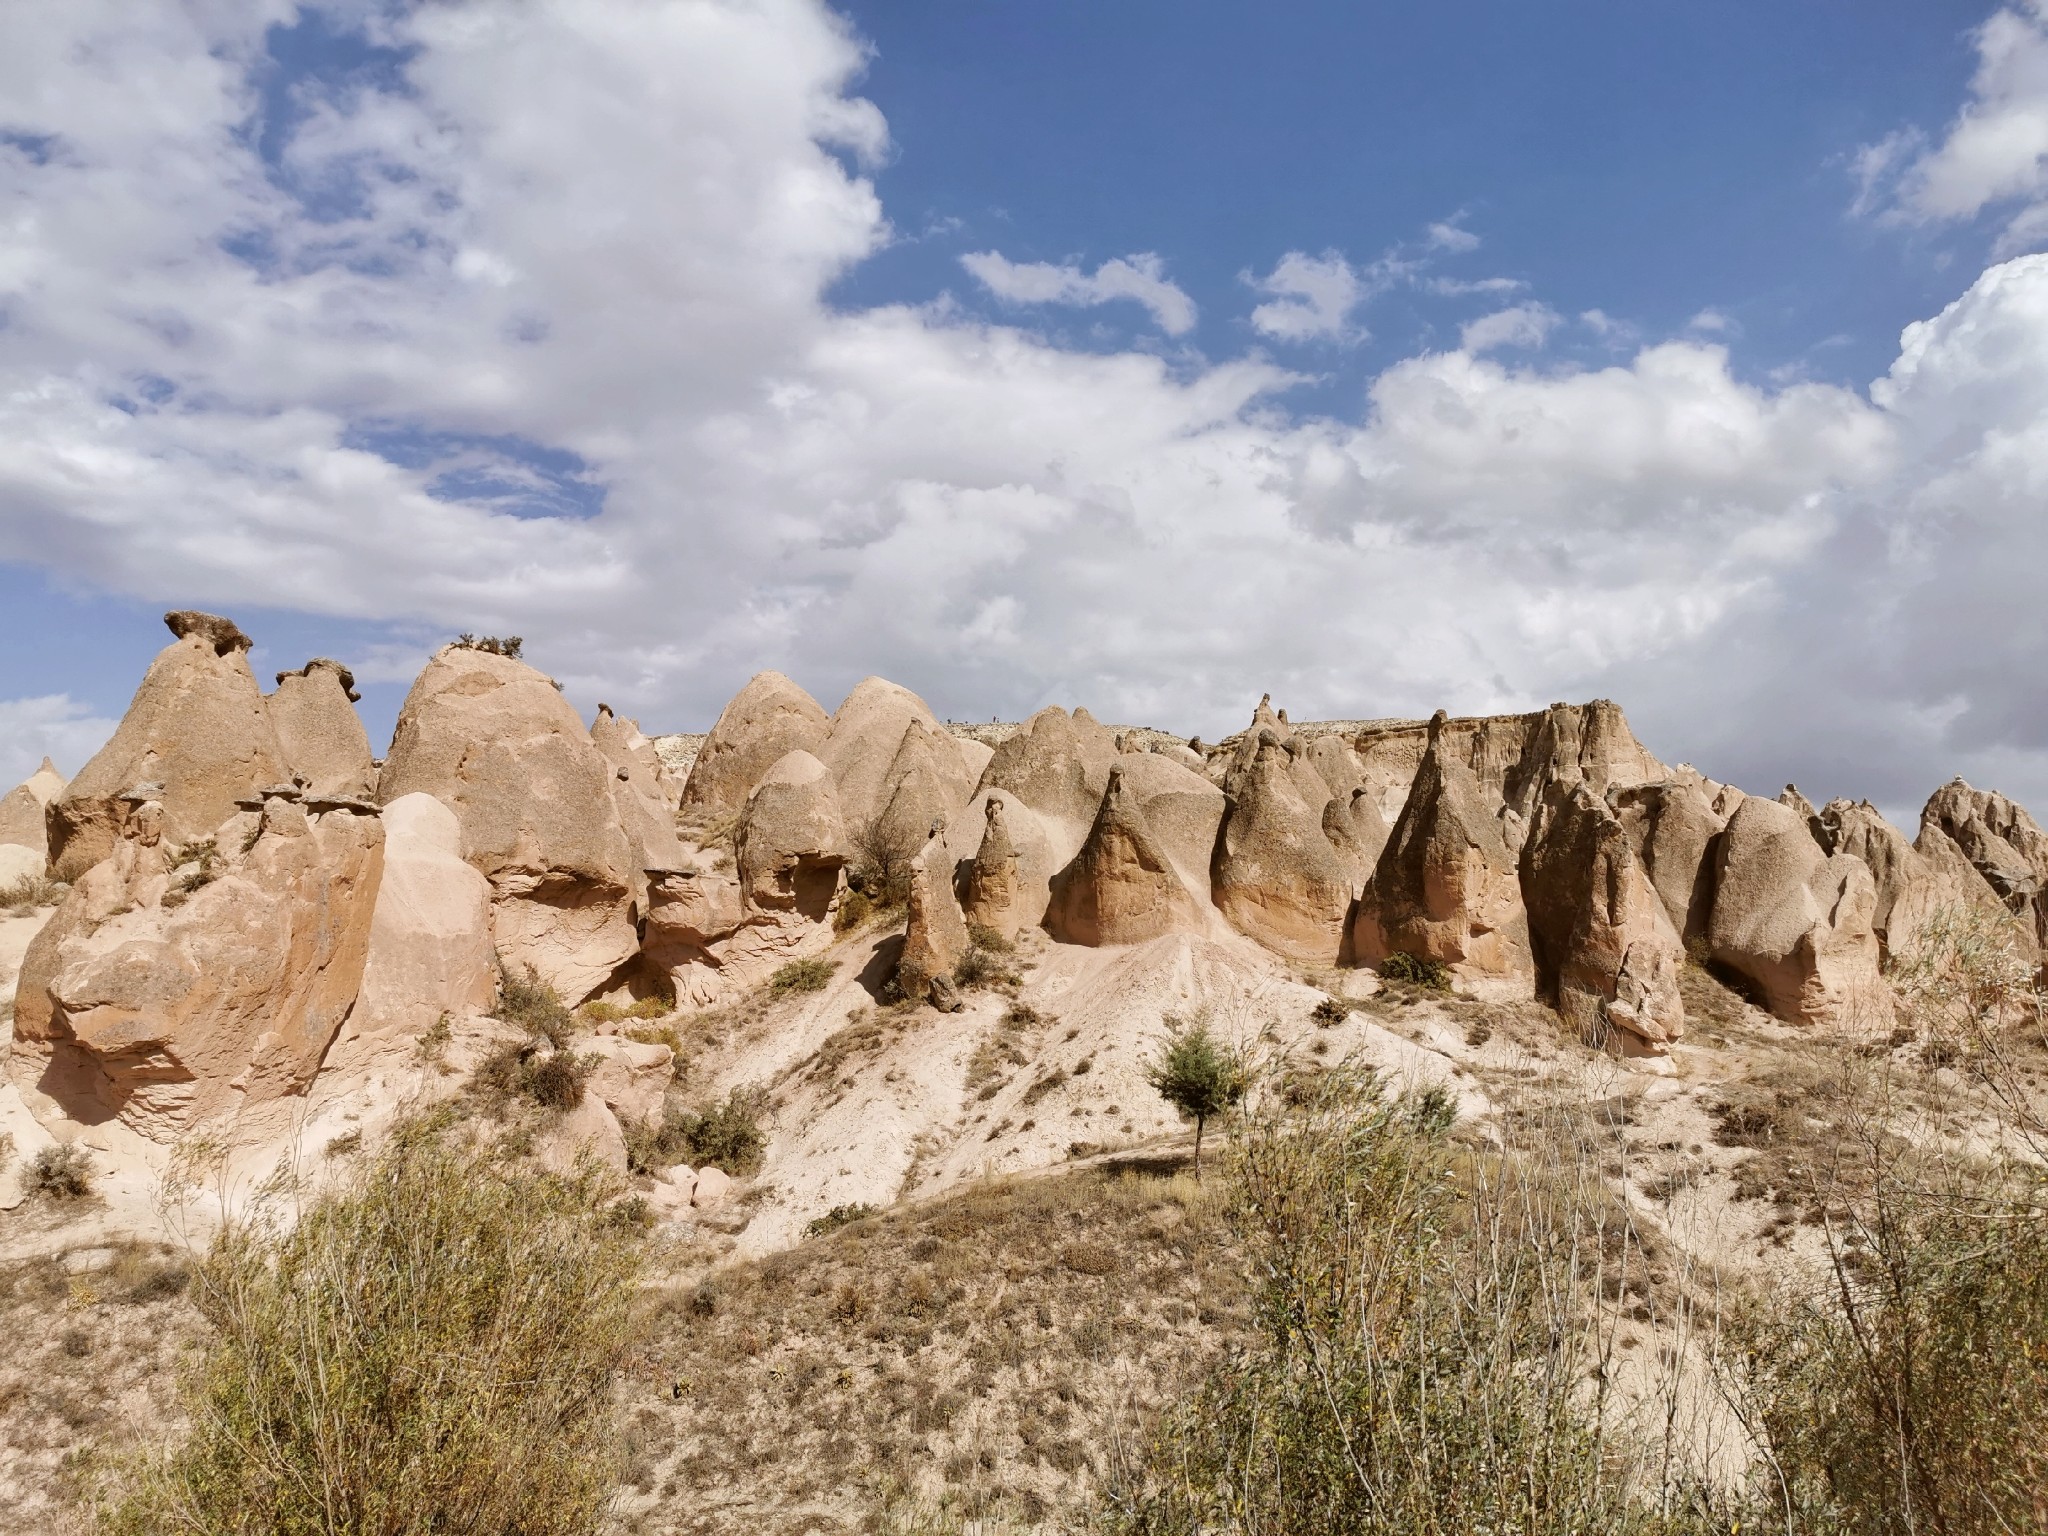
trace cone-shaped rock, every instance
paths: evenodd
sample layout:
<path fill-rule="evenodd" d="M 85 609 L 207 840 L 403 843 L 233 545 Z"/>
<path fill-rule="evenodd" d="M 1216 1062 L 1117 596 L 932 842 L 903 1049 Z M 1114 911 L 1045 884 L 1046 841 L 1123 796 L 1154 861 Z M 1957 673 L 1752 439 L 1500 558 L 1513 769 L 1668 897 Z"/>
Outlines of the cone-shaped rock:
<path fill-rule="evenodd" d="M 1110 766 L 1118 761 L 1113 736 L 1081 710 L 1072 716 L 1051 705 L 1035 713 L 1022 730 L 999 744 L 982 775 L 981 787 L 1004 790 L 1042 818 L 1061 863 L 1073 858 L 1092 825 L 1105 793 Z"/>
<path fill-rule="evenodd" d="M 1289 958 L 1329 965 L 1339 958 L 1353 895 L 1352 869 L 1323 832 L 1322 801 L 1311 805 L 1299 792 L 1285 748 L 1269 742 L 1261 749 L 1225 819 L 1215 867 L 1215 903 L 1237 930 Z"/>
<path fill-rule="evenodd" d="M 842 813 L 850 831 L 858 832 L 878 822 L 893 798 L 903 769 L 912 759 L 929 765 L 943 785 L 948 815 L 971 799 L 984 757 L 941 728 L 925 702 L 910 690 L 872 676 L 858 685 L 833 715 L 828 733 L 816 753 L 834 775 Z M 907 758 L 900 758 L 913 725 L 929 738 Z M 906 850 L 913 858 L 931 830 L 927 824 Z"/>
<path fill-rule="evenodd" d="M 265 701 L 280 747 L 293 772 L 316 794 L 362 797 L 373 793 L 376 779 L 369 740 L 355 708 L 354 676 L 343 664 L 327 658 L 316 658 L 299 670 L 276 674 L 277 688 Z"/>
<path fill-rule="evenodd" d="M 1354 889 L 1363 887 L 1372 877 L 1392 830 L 1381 811 L 1375 793 L 1368 787 L 1361 784 L 1342 796 L 1332 799 L 1323 811 L 1322 831 L 1343 862 L 1348 881 Z"/>
<path fill-rule="evenodd" d="M 1879 972 L 1880 950 L 1873 923 L 1878 898 L 1871 870 L 1857 857 L 1824 853 L 1798 810 L 1752 795 L 1737 808 L 1716 846 L 1715 894 L 1707 936 L 1713 959 L 1748 978 L 1771 1013 L 1791 1023 L 1854 1023 L 1873 1027 L 1890 1019 L 1890 1000 Z"/>
<path fill-rule="evenodd" d="M 166 835 L 175 845 L 204 838 L 234 812 L 237 802 L 290 777 L 290 768 L 247 660 L 248 638 L 226 618 L 176 611 L 165 618 L 176 639 L 155 658 L 113 737 L 84 767 L 50 809 L 48 819 L 52 872 L 59 880 L 72 881 L 110 852 L 124 814 L 118 796 L 144 784 L 160 784 Z"/>
<path fill-rule="evenodd" d="M 1603 794 L 1612 786 L 1652 782 L 1668 777 L 1667 771 L 1634 736 L 1621 709 L 1609 700 L 1597 699 L 1579 707 L 1558 702 L 1534 717 L 1520 717 L 1529 724 L 1518 759 L 1504 771 L 1503 799 L 1525 822 L 1533 819 L 1549 787 L 1584 782 L 1597 794 Z"/>
<path fill-rule="evenodd" d="M 1091 946 L 1139 943 L 1173 932 L 1203 932 L 1207 926 L 1201 907 L 1149 826 L 1135 794 L 1127 787 L 1124 767 L 1112 766 L 1101 805 L 1079 853 L 1056 877 L 1046 921 L 1056 939 Z"/>
<path fill-rule="evenodd" d="M 221 824 L 204 855 L 168 868 L 179 855 L 167 841 L 168 814 L 161 802 L 123 802 L 124 818 L 108 857 L 87 870 L 29 948 L 19 985 L 11 1075 L 34 1104 L 41 1094 L 66 1116 L 91 1123 L 114 1115 L 145 1136 L 169 1141 L 203 1120 L 303 1092 L 359 993 L 382 862 L 384 831 L 378 815 L 359 802 L 304 802 L 289 790 Z"/>
<path fill-rule="evenodd" d="M 1396 952 L 1441 962 L 1469 976 L 1498 978 L 1534 976 L 1516 860 L 1474 775 L 1449 748 L 1443 728 L 1446 718 L 1441 711 L 1431 720 L 1428 744 L 1407 801 L 1360 903 L 1353 930 L 1353 953 L 1362 964 L 1377 964 Z"/>
<path fill-rule="evenodd" d="M 638 947 L 632 889 L 641 864 L 621 825 L 611 790 L 614 772 L 571 705 L 547 678 L 520 660 L 452 645 L 433 657 L 406 697 L 378 789 L 384 804 L 411 793 L 429 793 L 452 809 L 460 822 L 462 856 L 492 882 L 494 938 L 501 958 L 516 970 L 530 967 L 573 1004 L 593 994 Z"/>
<path fill-rule="evenodd" d="M 1550 787 L 1523 859 L 1523 887 L 1539 986 L 1583 1039 L 1622 1055 L 1657 1055 L 1682 1034 L 1684 1018 L 1677 981 L 1685 958 L 1681 939 L 1659 894 L 1638 859 L 1624 826 L 1604 801 L 1583 781 Z"/>
<path fill-rule="evenodd" d="M 47 808 L 62 794 L 64 782 L 47 756 L 36 773 L 0 799 L 0 848 L 19 851 L 12 854 L 0 852 L 0 890 L 25 876 L 39 879 L 46 873 L 48 861 Z"/>
<path fill-rule="evenodd" d="M 1945 908 L 1959 907 L 1991 895 L 1982 881 L 1960 856 L 1923 853 L 1867 801 L 1833 800 L 1817 814 L 1830 851 L 1862 859 L 1872 873 L 1876 894 L 1872 923 L 1885 956 L 1909 955 L 1917 946 L 1928 924 Z"/>
<path fill-rule="evenodd" d="M 896 972 L 897 983 L 904 996 L 921 999 L 931 997 L 932 982 L 949 977 L 969 946 L 967 924 L 954 890 L 954 860 L 941 837 L 933 837 L 911 862 L 905 943 Z"/>
<path fill-rule="evenodd" d="M 791 751 L 817 752 L 830 725 L 826 711 L 804 690 L 780 672 L 766 671 L 755 675 L 725 707 L 699 751 L 682 790 L 680 815 L 687 824 L 699 826 L 742 812 L 751 791 L 774 763 Z"/>
<path fill-rule="evenodd" d="M 823 919 L 837 888 L 839 873 L 848 860 L 848 836 L 833 777 L 822 761 L 807 751 L 791 751 L 770 768 L 750 798 L 738 840 L 738 860 L 742 897 L 756 911 L 796 913 L 813 922 Z"/>
<path fill-rule="evenodd" d="M 644 872 L 649 869 L 675 869 L 682 863 L 683 851 L 676 832 L 674 815 L 663 786 L 649 760 L 653 754 L 638 750 L 635 744 L 647 742 L 634 720 L 618 718 L 608 706 L 601 704 L 591 730 L 592 741 L 611 769 L 610 791 L 619 820 L 632 846 L 635 861 L 632 873 L 636 898 L 644 905 Z"/>
<path fill-rule="evenodd" d="M 1047 836 L 1037 815 L 1003 790 L 982 791 L 983 836 L 970 864 L 963 913 L 969 925 L 988 928 L 1007 940 L 1043 921 L 1050 898 L 1050 882 L 1057 868 Z"/>

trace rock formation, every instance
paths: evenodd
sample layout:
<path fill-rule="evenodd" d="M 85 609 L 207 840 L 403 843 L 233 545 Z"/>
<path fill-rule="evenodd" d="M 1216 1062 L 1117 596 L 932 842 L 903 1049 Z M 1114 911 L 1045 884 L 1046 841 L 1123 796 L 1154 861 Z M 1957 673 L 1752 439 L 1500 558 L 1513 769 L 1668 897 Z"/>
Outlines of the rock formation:
<path fill-rule="evenodd" d="M 49 859 L 56 879 L 73 881 L 111 852 L 124 816 L 121 795 L 144 784 L 160 784 L 165 836 L 175 845 L 205 838 L 233 812 L 237 802 L 267 785 L 288 781 L 291 771 L 245 654 L 251 642 L 230 620 L 181 610 L 166 615 L 165 622 L 177 639 L 156 656 L 113 737 L 85 766 L 48 811 Z"/>
<path fill-rule="evenodd" d="M 1003 790 L 1041 817 L 1061 864 L 1071 859 L 1084 841 L 1102 803 L 1111 766 L 1119 760 L 1112 736 L 1082 710 L 1071 716 L 1054 705 L 1036 712 L 1021 731 L 999 744 L 982 774 L 981 787 Z"/>
<path fill-rule="evenodd" d="M 1857 857 L 1824 853 L 1797 809 L 1751 796 L 1736 809 L 1716 847 L 1715 893 L 1707 937 L 1712 958 L 1748 979 L 1769 1011 L 1790 1023 L 1876 1025 L 1889 1021 L 1889 999 L 1879 974 L 1880 950 L 1873 923 L 1878 898 L 1870 869 Z"/>
<path fill-rule="evenodd" d="M 1704 934 L 1712 909 L 1714 864 L 1710 853 L 1727 819 L 1716 813 L 1700 783 L 1685 779 L 1670 779 L 1618 788 L 1610 801 L 1675 930 L 1687 941 Z"/>
<path fill-rule="evenodd" d="M 1532 978 L 1533 964 L 1516 860 L 1474 774 L 1453 753 L 1441 711 L 1430 723 L 1428 742 L 1407 801 L 1358 906 L 1352 933 L 1354 958 L 1374 966 L 1397 952 L 1440 962 L 1470 979 Z"/>
<path fill-rule="evenodd" d="M 47 873 L 49 854 L 47 808 L 63 793 L 64 781 L 46 756 L 35 774 L 0 799 L 0 891 L 24 879 L 40 879 Z"/>
<path fill-rule="evenodd" d="M 899 758 L 913 725 L 925 734 L 929 765 L 944 786 L 947 813 L 962 807 L 972 794 L 989 749 L 944 733 L 922 699 L 905 688 L 872 676 L 858 685 L 833 715 L 827 735 L 815 752 L 834 775 L 841 810 L 849 829 L 857 833 L 875 822 L 887 808 L 902 769 Z M 913 855 L 926 838 L 920 836 L 906 848 Z M 928 826 L 918 830 L 929 836 Z"/>
<path fill-rule="evenodd" d="M 1587 1041 L 1625 1055 L 1658 1055 L 1683 1033 L 1684 1014 L 1677 981 L 1685 959 L 1680 936 L 1619 818 L 1584 779 L 1548 787 L 1523 858 L 1523 886 L 1539 990 L 1553 1001 L 1563 1019 Z"/>
<path fill-rule="evenodd" d="M 408 1041 L 432 1029 L 445 1014 L 456 1017 L 489 1011 L 499 983 L 492 945 L 490 882 L 461 857 L 461 825 L 454 812 L 430 795 L 411 792 L 383 808 L 384 843 L 382 873 L 376 891 L 361 982 L 355 1004 L 334 1046 L 337 1056 L 369 1042 Z"/>
<path fill-rule="evenodd" d="M 1215 903 L 1234 928 L 1288 958 L 1329 965 L 1339 960 L 1353 897 L 1353 869 L 1323 831 L 1323 801 L 1311 804 L 1299 791 L 1287 750 L 1269 739 L 1261 748 L 1226 817 L 1215 862 Z"/>
<path fill-rule="evenodd" d="M 1858 858 L 1871 870 L 1875 891 L 1872 924 L 1885 957 L 1912 953 L 1927 926 L 1944 907 L 1966 905 L 1985 891 L 1966 862 L 1951 852 L 1947 859 L 1918 850 L 1867 801 L 1855 802 L 1839 798 L 1828 803 L 1815 817 L 1823 832 L 1826 852 Z"/>
<path fill-rule="evenodd" d="M 948 978 L 966 952 L 970 942 L 966 922 L 953 887 L 953 860 L 941 838 L 935 836 L 911 862 L 905 943 L 895 973 L 898 986 L 905 997 L 943 1001 L 933 993 L 933 982 Z"/>
<path fill-rule="evenodd" d="M 830 725 L 826 711 L 805 691 L 780 672 L 766 671 L 756 674 L 726 706 L 696 756 L 682 790 L 679 814 L 686 825 L 697 827 L 741 813 L 752 790 L 773 764 L 791 751 L 818 752 Z"/>
<path fill-rule="evenodd" d="M 1333 798 L 1323 811 L 1322 831 L 1343 862 L 1348 881 L 1355 891 L 1361 889 L 1371 878 L 1391 834 L 1391 827 L 1382 813 L 1373 790 L 1362 783 L 1344 796 Z"/>
<path fill-rule="evenodd" d="M 305 799 L 287 787 L 223 822 L 205 850 L 184 858 L 168 841 L 169 814 L 161 800 L 125 800 L 110 855 L 85 873 L 29 948 L 17 996 L 13 1079 L 66 1117 L 90 1123 L 113 1116 L 152 1139 L 168 1140 L 200 1122 L 303 1092 L 357 998 L 365 963 L 383 855 L 383 826 L 374 809 L 356 801 Z"/>
<path fill-rule="evenodd" d="M 645 870 L 674 868 L 682 862 L 683 850 L 676 831 L 675 812 L 658 771 L 659 765 L 635 721 L 618 718 L 608 706 L 601 703 L 591 730 L 592 741 L 611 769 L 609 788 L 622 830 L 626 833 L 635 861 L 632 873 L 636 900 L 645 906 Z"/>
<path fill-rule="evenodd" d="M 1201 907 L 1152 831 L 1135 793 L 1127 786 L 1125 768 L 1120 764 L 1111 767 L 1104 796 L 1086 840 L 1072 861 L 1055 877 L 1046 922 L 1056 939 L 1091 946 L 1139 943 L 1173 932 L 1202 932 L 1208 927 Z"/>
<path fill-rule="evenodd" d="M 2009 909 L 2030 923 L 2037 945 L 2048 948 L 2048 837 L 2024 808 L 1995 791 L 1978 791 L 1959 777 L 1936 791 L 1923 810 L 1921 845 L 1931 844 L 1935 833 L 1947 839 Z"/>
<path fill-rule="evenodd" d="M 485 875 L 493 888 L 493 935 L 499 954 L 510 967 L 531 969 L 574 1004 L 600 990 L 638 948 L 633 893 L 641 862 L 621 826 L 611 788 L 615 773 L 561 693 L 549 680 L 521 661 L 475 649 L 448 646 L 431 660 L 406 697 L 378 789 L 384 804 L 415 792 L 431 793 L 454 811 L 462 827 L 462 856 Z"/>
<path fill-rule="evenodd" d="M 276 673 L 277 690 L 264 701 L 285 761 L 313 794 L 365 797 L 373 794 L 376 778 L 369 739 L 353 706 L 357 698 L 352 671 L 329 658 L 315 658 L 299 670 Z"/>
<path fill-rule="evenodd" d="M 840 871 L 848 861 L 848 834 L 833 778 L 823 762 L 805 750 L 790 751 L 769 769 L 751 796 L 738 838 L 738 864 L 743 900 L 754 911 L 792 912 L 813 923 L 823 920 L 837 888 Z"/>
<path fill-rule="evenodd" d="M 973 855 L 966 881 L 963 915 L 970 925 L 989 929 L 1005 939 L 1014 940 L 1018 933 L 1043 921 L 1050 899 L 1050 882 L 1057 869 L 1048 837 L 1037 815 L 1003 790 L 992 789 L 981 792 L 983 835 Z"/>

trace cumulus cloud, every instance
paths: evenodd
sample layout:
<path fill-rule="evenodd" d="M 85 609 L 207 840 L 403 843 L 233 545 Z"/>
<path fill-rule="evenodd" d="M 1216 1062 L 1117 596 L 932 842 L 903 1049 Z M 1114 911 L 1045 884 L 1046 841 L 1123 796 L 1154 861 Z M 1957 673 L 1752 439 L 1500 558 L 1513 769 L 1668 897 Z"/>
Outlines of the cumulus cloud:
<path fill-rule="evenodd" d="M 1334 250 L 1315 258 L 1299 251 L 1289 251 L 1263 278 L 1247 274 L 1245 279 L 1256 291 L 1273 297 L 1252 310 L 1251 323 L 1261 334 L 1280 340 L 1363 340 L 1365 333 L 1351 326 L 1351 314 L 1377 287 Z"/>
<path fill-rule="evenodd" d="M 1518 348 L 1539 348 L 1560 321 L 1560 316 L 1546 305 L 1538 302 L 1509 307 L 1486 315 L 1465 324 L 1461 331 L 1461 349 L 1471 354 L 1509 347 Z"/>
<path fill-rule="evenodd" d="M 1453 253 L 1466 253 L 1478 249 L 1482 243 L 1479 236 L 1464 228 L 1455 220 L 1429 224 L 1427 232 L 1428 243 L 1431 247 Z"/>
<path fill-rule="evenodd" d="M 10 789 L 33 774 L 46 756 L 52 760 L 60 773 L 71 778 L 112 734 L 116 721 L 96 715 L 89 706 L 62 694 L 12 699 L 0 699 L 0 786 Z"/>
<path fill-rule="evenodd" d="M 2022 0 L 1997 11 L 1972 34 L 1978 60 L 1968 100 L 1937 143 L 1914 128 L 1901 129 L 1864 148 L 1853 158 L 1852 171 L 1859 185 L 1855 208 L 1913 224 L 1974 218 L 1992 204 L 2029 203 L 2008 226 L 2003 245 L 2012 251 L 2036 243 L 2045 232 L 2041 200 L 2048 191 L 2048 0 Z"/>
<path fill-rule="evenodd" d="M 297 14 L 290 3 L 138 8 L 111 0 L 38 0 L 11 19 L 0 79 L 11 147 L 1 151 L 0 557 L 179 606 L 286 607 L 383 623 L 390 637 L 360 659 L 402 676 L 424 631 L 514 632 L 586 709 L 600 696 L 660 727 L 702 726 L 752 670 L 776 666 L 832 703 L 867 671 L 898 677 L 947 714 L 1020 713 L 1051 699 L 1214 736 L 1268 688 L 1299 717 L 1495 710 L 1605 693 L 1622 699 L 1655 749 L 1759 788 L 1787 779 L 1904 806 L 1958 768 L 2048 803 L 2037 595 L 2048 450 L 2048 257 L 2006 261 L 1905 337 L 1897 363 L 1869 394 L 1824 383 L 1752 383 L 1705 334 L 1638 348 L 1619 330 L 1610 367 L 1564 367 L 1534 352 L 1558 318 L 1534 300 L 1477 320 L 1460 349 L 1396 360 L 1372 378 L 1364 411 L 1329 417 L 1288 408 L 1300 376 L 1255 352 L 1216 360 L 1068 348 L 941 303 L 839 309 L 826 295 L 892 232 L 864 168 L 889 148 L 882 114 L 855 94 L 864 46 L 816 0 L 539 0 L 516 8 L 478 0 L 374 11 L 381 70 L 297 87 L 285 115 L 260 90 L 267 28 Z M 1290 252 L 1259 280 L 1258 332 L 1274 340 L 1352 339 L 1362 299 L 1397 269 Z M 1023 301 L 1045 274 L 989 254 Z M 103 731 L 61 700 L 44 730 Z"/>
<path fill-rule="evenodd" d="M 1197 320 L 1197 307 L 1183 290 L 1164 276 L 1164 264 L 1157 254 L 1141 253 L 1104 262 L 1091 274 L 1084 273 L 1077 264 L 1013 263 L 995 251 L 963 254 L 961 265 L 994 295 L 1013 304 L 1055 304 L 1089 307 L 1120 300 L 1135 301 L 1147 309 L 1162 330 L 1177 337 L 1192 329 Z"/>

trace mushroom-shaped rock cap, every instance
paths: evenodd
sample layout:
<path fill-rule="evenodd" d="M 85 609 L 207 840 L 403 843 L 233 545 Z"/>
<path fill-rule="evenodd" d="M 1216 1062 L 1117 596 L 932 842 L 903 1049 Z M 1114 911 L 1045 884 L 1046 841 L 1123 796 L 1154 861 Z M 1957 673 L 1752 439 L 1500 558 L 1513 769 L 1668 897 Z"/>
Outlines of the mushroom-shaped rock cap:
<path fill-rule="evenodd" d="M 224 656 L 233 651 L 248 651 L 254 642 L 229 618 L 194 610 L 175 610 L 164 614 L 164 623 L 178 639 L 196 637 L 213 646 L 216 654 Z"/>
<path fill-rule="evenodd" d="M 351 703 L 360 702 L 360 696 L 355 689 L 355 680 L 351 669 L 342 663 L 331 658 L 315 657 L 298 669 L 275 673 L 276 685 L 283 686 L 288 678 L 310 678 L 317 670 L 332 674 Z"/>
<path fill-rule="evenodd" d="M 299 670 L 277 673 L 278 690 L 267 698 L 266 706 L 287 762 L 317 793 L 365 795 L 372 791 L 376 776 L 367 734 L 354 708 L 353 676 L 347 668 L 336 662 L 320 657 Z"/>

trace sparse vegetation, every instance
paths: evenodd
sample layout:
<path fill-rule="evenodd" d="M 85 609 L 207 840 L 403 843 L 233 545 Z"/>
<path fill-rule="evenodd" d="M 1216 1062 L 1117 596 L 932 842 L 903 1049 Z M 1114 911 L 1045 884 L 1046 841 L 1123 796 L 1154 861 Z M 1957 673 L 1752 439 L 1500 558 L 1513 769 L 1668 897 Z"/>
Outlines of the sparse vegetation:
<path fill-rule="evenodd" d="M 837 967 L 833 962 L 823 957 L 810 957 L 792 961 L 777 969 L 769 979 L 768 988 L 773 996 L 819 992 L 828 987 L 836 973 Z"/>
<path fill-rule="evenodd" d="M 735 1089 L 723 1100 L 677 1116 L 676 1139 L 693 1166 L 711 1165 L 737 1177 L 752 1172 L 760 1165 L 768 1141 L 761 1123 L 765 1105 L 760 1093 Z"/>
<path fill-rule="evenodd" d="M 504 637 L 484 636 L 462 633 L 450 644 L 453 648 L 474 650 L 502 656 L 511 659 L 520 659 L 523 645 L 523 637 L 517 636 Z"/>
<path fill-rule="evenodd" d="M 1185 1119 L 1192 1120 L 1196 1125 L 1195 1170 L 1199 1178 L 1203 1137 L 1208 1121 L 1231 1112 L 1245 1096 L 1251 1079 L 1242 1054 L 1214 1038 L 1205 1020 L 1183 1021 L 1169 1017 L 1169 1032 L 1146 1076 L 1151 1085 Z"/>
<path fill-rule="evenodd" d="M 593 1168 L 568 1178 L 522 1172 L 487 1148 L 418 1128 L 403 1132 L 293 1222 L 273 1203 L 230 1219 L 193 1275 L 192 1296 L 212 1335 L 181 1391 L 190 1431 L 172 1450 L 127 1466 L 105 1492 L 102 1528 L 112 1536 L 250 1532 L 593 1532 L 611 1494 L 618 1453 L 610 1386 L 625 1347 L 640 1252 L 603 1209 L 612 1189 Z"/>
<path fill-rule="evenodd" d="M 94 1171 L 88 1152 L 74 1143 L 54 1143 L 43 1148 L 26 1160 L 19 1176 L 24 1194 L 58 1200 L 82 1199 L 93 1194 Z"/>
<path fill-rule="evenodd" d="M 552 985 L 545 983 L 529 965 L 522 976 L 501 965 L 499 999 L 493 1012 L 495 1017 L 523 1028 L 531 1035 L 559 1049 L 567 1045 L 575 1019 Z"/>
<path fill-rule="evenodd" d="M 1385 981 L 1410 985 L 1434 992 L 1447 993 L 1451 992 L 1451 976 L 1448 968 L 1441 961 L 1418 957 L 1403 951 L 1396 951 L 1382 960 L 1377 968 L 1379 976 Z"/>
<path fill-rule="evenodd" d="M 910 867 L 921 848 L 909 845 L 878 816 L 855 830 L 851 838 L 853 858 L 847 869 L 846 882 L 850 891 L 859 893 L 868 905 L 870 913 L 895 913 L 907 905 L 910 887 Z"/>
<path fill-rule="evenodd" d="M 478 1065 L 469 1082 L 470 1092 L 496 1111 L 521 1098 L 550 1111 L 566 1111 L 580 1105 L 595 1058 L 579 1057 L 566 1049 L 549 1048 L 535 1038 L 522 1042 L 509 1042 L 490 1052 Z"/>
<path fill-rule="evenodd" d="M 815 1218 L 806 1224 L 806 1236 L 813 1238 L 827 1235 L 844 1227 L 880 1214 L 880 1208 L 864 1203 L 856 1203 L 835 1206 L 823 1216 Z"/>
<path fill-rule="evenodd" d="M 0 887 L 0 908 L 6 909 L 16 916 L 32 916 L 37 909 L 57 904 L 68 890 L 68 886 L 45 877 L 25 875 L 10 883 Z"/>
<path fill-rule="evenodd" d="M 1002 959 L 1002 952 L 976 942 L 971 944 L 953 970 L 953 979 L 962 988 L 981 989 L 1016 986 L 1021 980 L 1020 974 Z"/>
<path fill-rule="evenodd" d="M 167 862 L 177 873 L 160 901 L 164 907 L 180 906 L 195 893 L 219 877 L 219 856 L 215 838 L 209 838 L 170 850 Z"/>
<path fill-rule="evenodd" d="M 1343 1023 L 1350 1013 L 1350 1009 L 1336 997 L 1326 996 L 1318 1001 L 1311 1013 L 1311 1018 L 1319 1028 L 1328 1028 Z"/>
<path fill-rule="evenodd" d="M 673 1001 L 657 996 L 650 996 L 623 1005 L 600 999 L 585 1002 L 574 1011 L 573 1017 L 591 1025 L 607 1025 L 630 1021 L 650 1021 L 662 1018 L 675 1011 Z"/>

